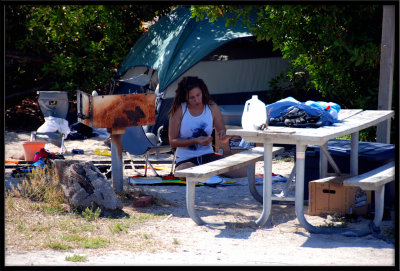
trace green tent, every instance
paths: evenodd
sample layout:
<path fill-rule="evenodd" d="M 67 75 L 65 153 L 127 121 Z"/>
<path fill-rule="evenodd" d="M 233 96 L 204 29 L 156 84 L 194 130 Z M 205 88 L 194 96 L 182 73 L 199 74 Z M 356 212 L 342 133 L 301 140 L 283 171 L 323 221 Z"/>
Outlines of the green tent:
<path fill-rule="evenodd" d="M 234 39 L 252 36 L 250 32 L 247 28 L 237 24 L 231 29 L 225 28 L 225 20 L 220 20 L 210 23 L 207 19 L 196 22 L 196 18 L 191 18 L 191 13 L 189 8 L 181 7 L 174 10 L 168 15 L 163 17 L 148 30 L 135 44 L 119 68 L 116 78 L 120 77 L 131 68 L 137 66 L 144 66 L 152 68 L 158 72 L 158 85 L 159 92 L 161 92 L 190 68 L 197 63 L 215 49 Z"/>

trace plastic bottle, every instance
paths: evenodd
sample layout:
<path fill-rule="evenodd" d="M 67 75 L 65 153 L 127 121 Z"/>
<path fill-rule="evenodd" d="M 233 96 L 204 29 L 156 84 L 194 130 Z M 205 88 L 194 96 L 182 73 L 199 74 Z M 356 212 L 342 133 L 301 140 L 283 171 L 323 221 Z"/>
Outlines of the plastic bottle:
<path fill-rule="evenodd" d="M 252 98 L 245 103 L 244 110 L 242 116 L 242 128 L 246 130 L 257 130 L 260 126 L 266 122 L 266 109 L 265 104 L 261 101 L 259 100 L 257 95 L 253 95 Z"/>
<path fill-rule="evenodd" d="M 337 104 L 332 102 L 326 102 L 320 101 L 316 102 L 309 100 L 311 101 L 308 101 L 304 104 L 318 108 L 322 110 L 328 111 L 328 113 L 332 116 L 335 121 L 337 121 L 338 117 L 338 112 L 339 112 L 341 108 L 340 105 Z"/>
<path fill-rule="evenodd" d="M 329 105 L 324 109 L 330 114 L 334 120 L 335 121 L 337 121 L 338 117 L 338 113 L 334 108 Z"/>

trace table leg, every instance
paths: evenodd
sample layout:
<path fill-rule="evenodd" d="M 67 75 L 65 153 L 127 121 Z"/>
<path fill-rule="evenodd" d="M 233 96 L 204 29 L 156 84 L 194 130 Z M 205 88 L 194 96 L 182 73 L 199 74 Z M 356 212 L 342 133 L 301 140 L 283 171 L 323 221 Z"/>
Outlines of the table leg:
<path fill-rule="evenodd" d="M 328 142 L 325 142 L 324 144 L 320 146 L 320 153 L 319 166 L 319 178 L 323 178 L 327 177 L 328 167 L 327 158 L 323 150 L 324 147 L 327 148 Z"/>
<path fill-rule="evenodd" d="M 195 179 L 193 178 L 187 178 L 186 181 L 186 203 L 188 212 L 190 217 L 194 220 L 196 224 L 201 225 L 205 224 L 205 220 L 204 222 L 197 214 L 195 210 Z"/>
<path fill-rule="evenodd" d="M 255 185 L 255 164 L 250 164 L 252 165 L 248 165 L 247 168 L 248 184 L 250 192 L 254 198 L 255 199 L 259 202 L 261 203 L 263 202 L 263 198 L 258 192 Z"/>
<path fill-rule="evenodd" d="M 264 144 L 264 170 L 263 193 L 263 210 L 261 216 L 255 221 L 256 225 L 260 226 L 264 225 L 267 221 L 269 217 L 271 209 L 272 201 L 272 148 L 273 144 L 269 141 L 265 141 Z"/>
<path fill-rule="evenodd" d="M 359 144 L 359 132 L 356 132 L 351 134 L 351 141 L 350 160 L 350 174 L 353 175 L 358 175 L 358 162 Z"/>
<path fill-rule="evenodd" d="M 341 172 L 339 168 L 332 157 L 329 153 L 326 147 L 328 145 L 324 145 L 320 146 L 321 153 L 323 153 L 326 160 L 328 160 L 330 165 L 331 165 L 337 175 L 341 175 Z M 322 176 L 326 177 L 326 174 Z M 323 178 L 321 175 L 320 176 L 320 178 Z M 326 171 L 325 173 L 327 173 Z"/>
<path fill-rule="evenodd" d="M 374 191 L 375 193 L 375 214 L 373 222 L 373 227 L 375 227 L 375 229 L 379 229 L 380 225 L 382 221 L 384 210 L 384 199 L 385 185 L 381 185 L 379 188 Z"/>
<path fill-rule="evenodd" d="M 116 193 L 121 195 L 123 192 L 123 168 L 122 147 L 122 134 L 111 134 L 111 158 L 112 178 L 112 182 L 113 188 Z"/>
<path fill-rule="evenodd" d="M 359 230 L 353 230 L 338 228 L 320 227 L 316 227 L 310 224 L 306 219 L 304 215 L 304 183 L 305 161 L 305 155 L 306 145 L 300 144 L 296 144 L 296 180 L 295 203 L 295 210 L 297 218 L 302 226 L 311 233 L 328 234 L 342 234 L 344 235 L 358 237 L 367 235 L 371 232 L 370 228 Z"/>
<path fill-rule="evenodd" d="M 314 227 L 307 222 L 304 216 L 304 183 L 305 161 L 305 151 L 307 146 L 302 144 L 296 144 L 296 178 L 295 201 L 295 209 L 296 215 L 301 225 L 309 231 L 314 233 Z"/>
<path fill-rule="evenodd" d="M 339 233 L 339 231 L 335 231 L 338 229 L 328 228 L 318 228 L 308 223 L 304 215 L 304 184 L 305 162 L 305 151 L 307 146 L 302 144 L 296 144 L 296 178 L 295 201 L 295 210 L 297 218 L 302 226 L 311 233 Z"/>

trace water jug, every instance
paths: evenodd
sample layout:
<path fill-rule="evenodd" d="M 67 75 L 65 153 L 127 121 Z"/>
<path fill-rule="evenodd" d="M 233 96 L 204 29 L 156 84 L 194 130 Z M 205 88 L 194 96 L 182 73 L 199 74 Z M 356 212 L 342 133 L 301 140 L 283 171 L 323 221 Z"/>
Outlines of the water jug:
<path fill-rule="evenodd" d="M 266 109 L 265 104 L 261 101 L 259 100 L 257 95 L 253 95 L 252 98 L 245 103 L 244 110 L 242 116 L 242 128 L 246 130 L 257 130 L 260 126 L 266 122 Z"/>

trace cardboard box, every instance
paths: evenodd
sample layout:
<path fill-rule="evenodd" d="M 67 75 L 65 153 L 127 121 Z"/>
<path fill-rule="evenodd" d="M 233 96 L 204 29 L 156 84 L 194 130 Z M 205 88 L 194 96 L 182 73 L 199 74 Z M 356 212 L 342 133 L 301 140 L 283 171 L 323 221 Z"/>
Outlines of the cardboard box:
<path fill-rule="evenodd" d="M 364 191 L 357 187 L 351 187 L 343 186 L 343 178 L 337 178 L 328 177 L 326 178 L 309 182 L 309 198 L 308 215 L 320 215 L 337 213 L 342 215 L 347 214 L 366 215 L 371 207 L 371 191 Z"/>
<path fill-rule="evenodd" d="M 254 147 L 257 145 L 254 143 L 250 143 L 247 148 L 241 147 L 239 145 L 241 141 L 242 138 L 239 136 L 227 136 L 229 140 L 222 142 L 219 140 L 218 136 L 215 136 L 215 142 L 214 151 L 219 153 L 225 156 L 227 156 L 243 151 L 252 147 Z M 242 127 L 238 126 L 226 126 L 227 129 L 239 129 Z"/>

